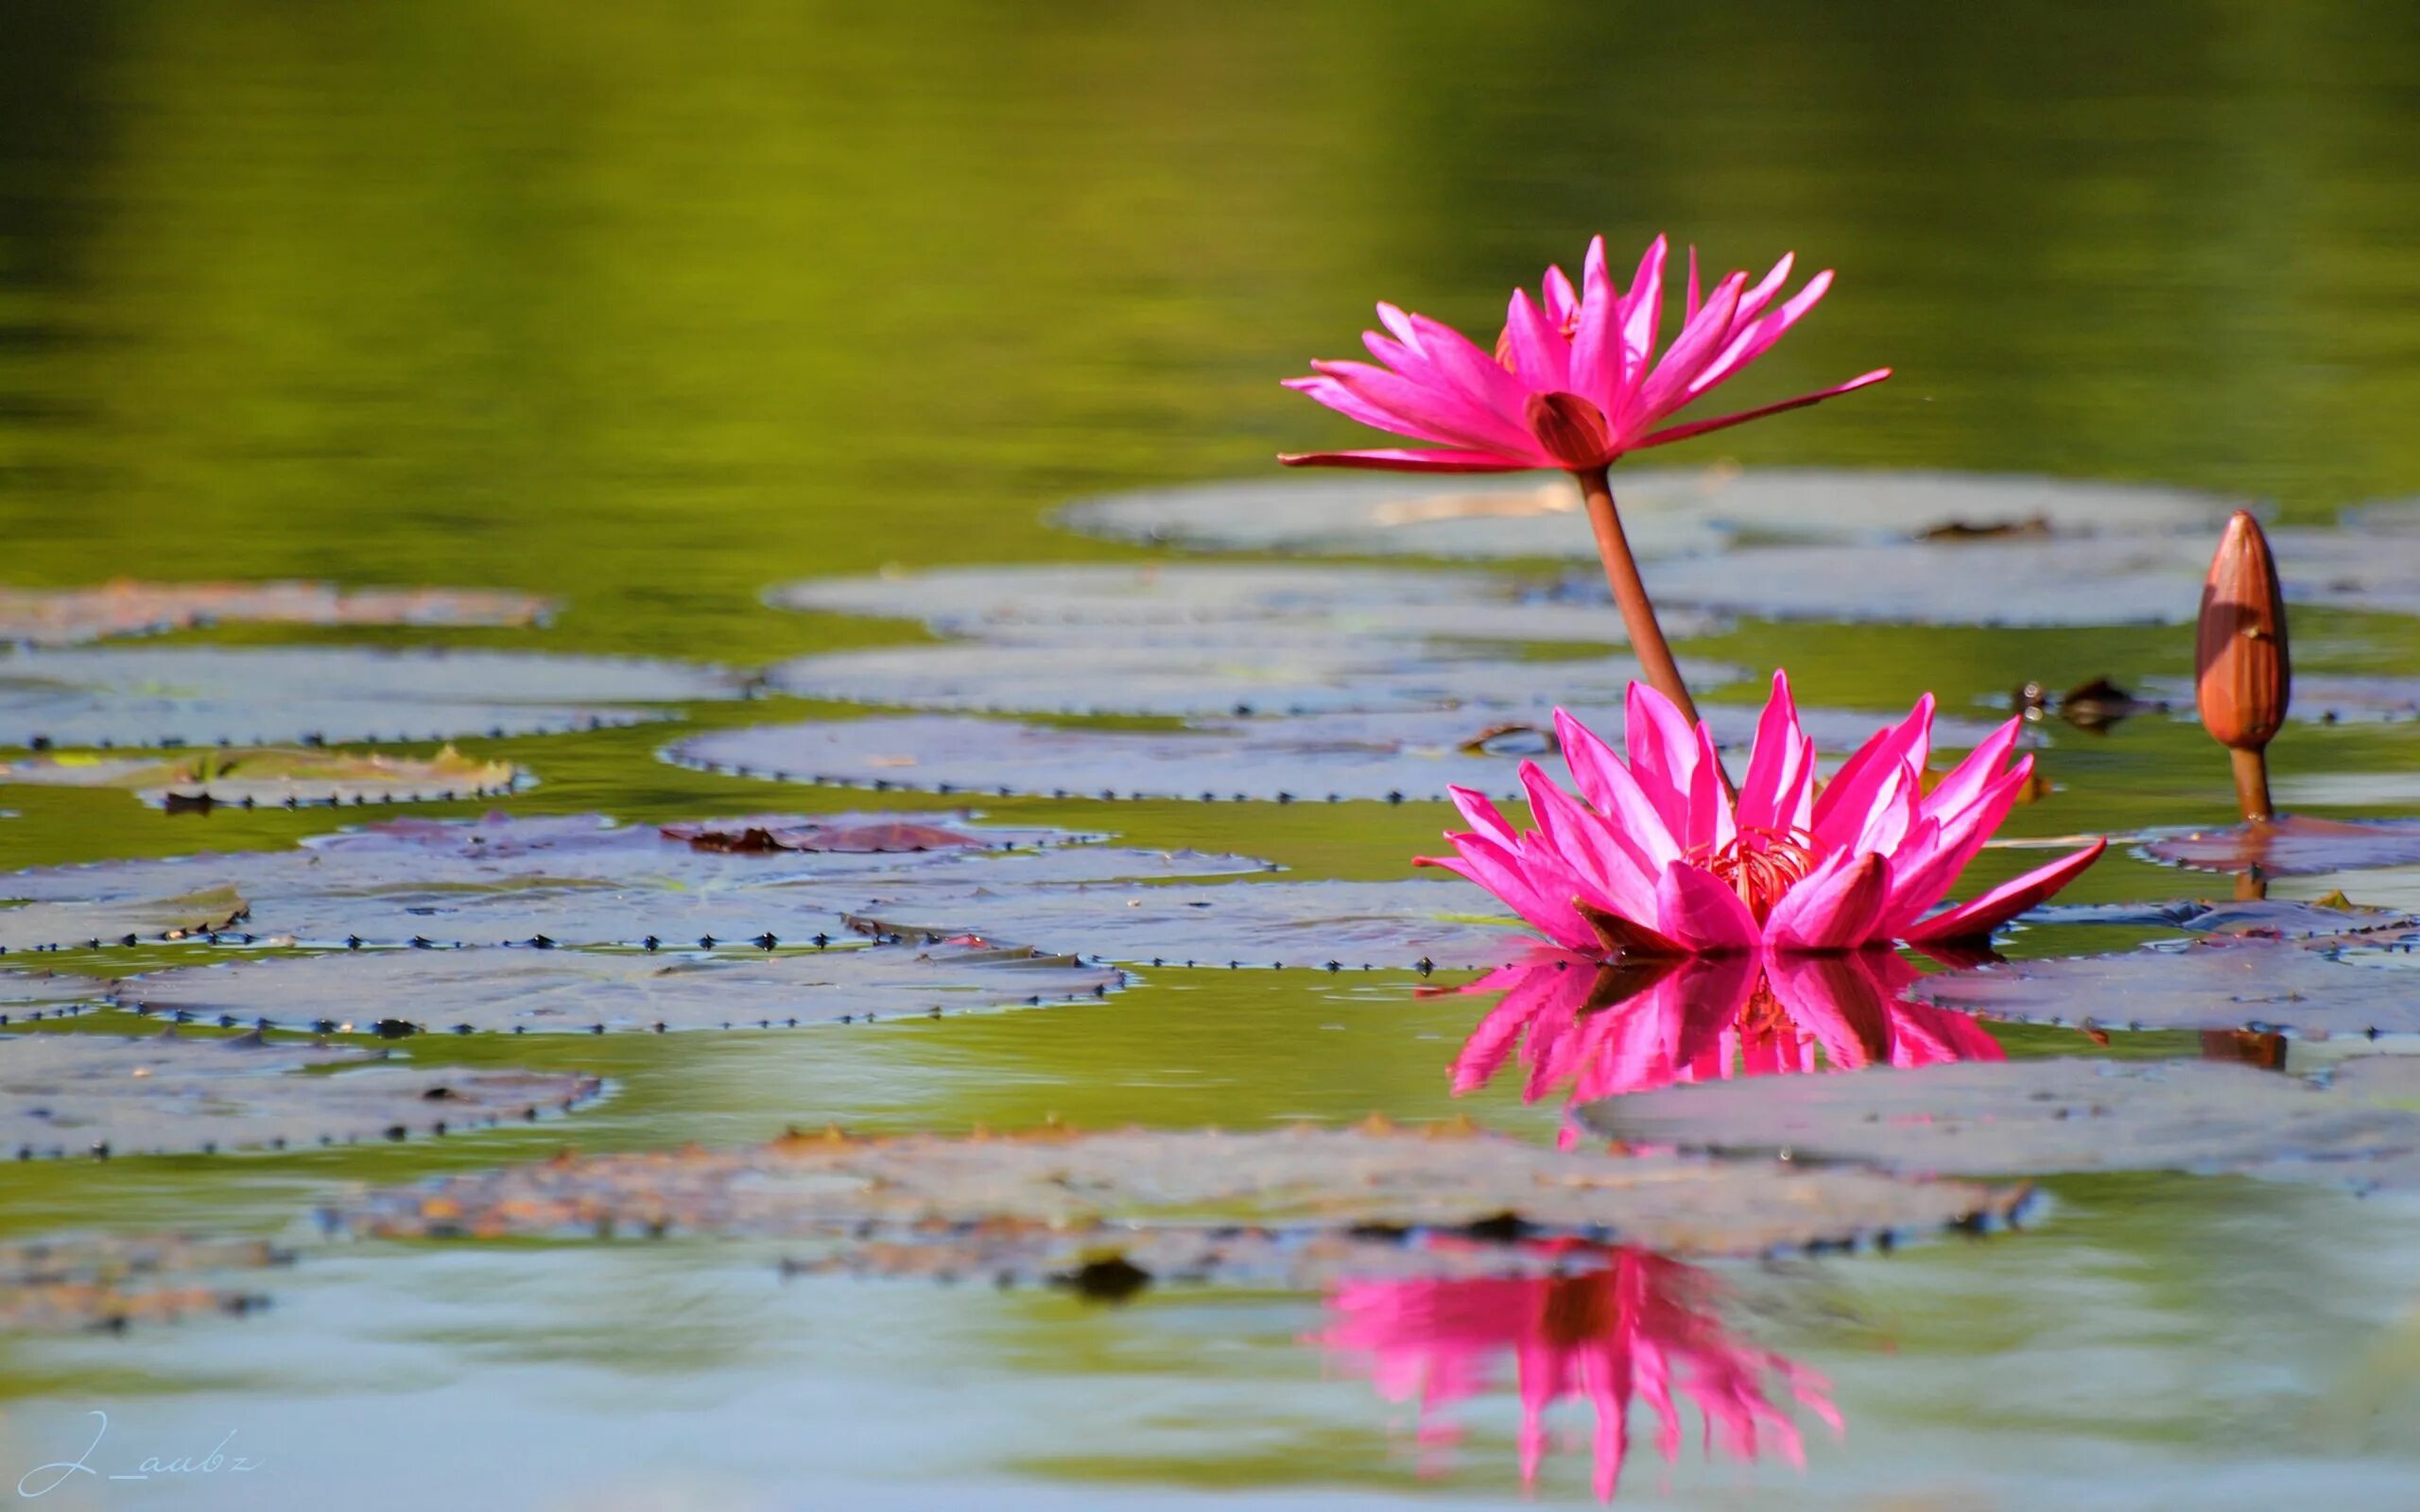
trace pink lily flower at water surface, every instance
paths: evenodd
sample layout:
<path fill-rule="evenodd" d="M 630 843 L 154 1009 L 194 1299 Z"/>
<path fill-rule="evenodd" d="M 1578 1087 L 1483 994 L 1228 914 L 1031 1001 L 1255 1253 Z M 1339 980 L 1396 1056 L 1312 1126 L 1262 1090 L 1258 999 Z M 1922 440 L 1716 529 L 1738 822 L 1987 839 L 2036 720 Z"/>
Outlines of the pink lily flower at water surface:
<path fill-rule="evenodd" d="M 1926 791 L 1934 703 L 1927 694 L 1903 721 L 1876 732 L 1819 786 L 1812 740 L 1803 733 L 1786 677 L 1777 672 L 1736 799 L 1723 790 L 1712 735 L 1651 687 L 1630 685 L 1623 758 L 1563 709 L 1554 713 L 1561 750 L 1582 795 L 1575 800 L 1530 761 L 1519 769 L 1536 828 L 1517 833 L 1483 794 L 1459 787 L 1451 795 L 1472 830 L 1447 833 L 1458 854 L 1420 862 L 1447 868 L 1485 887 L 1561 947 L 1598 954 L 1657 955 L 1824 952 L 1976 939 L 2055 893 L 2103 853 L 2105 838 L 1959 905 L 1932 912 L 2014 805 L 2031 774 L 2031 756 L 2009 763 L 2020 725 L 2012 719 Z"/>
<path fill-rule="evenodd" d="M 1745 271 L 1730 273 L 1703 297 L 1693 248 L 1681 331 L 1658 359 L 1656 352 L 1668 241 L 1660 235 L 1649 248 L 1627 294 L 1615 287 L 1601 236 L 1591 240 L 1578 290 L 1558 266 L 1545 275 L 1542 302 L 1516 289 L 1493 355 L 1443 323 L 1381 301 L 1376 311 L 1388 333 L 1365 332 L 1365 345 L 1382 367 L 1356 361 L 1316 361 L 1313 375 L 1286 385 L 1364 424 L 1437 446 L 1282 455 L 1286 464 L 1462 472 L 1603 468 L 1628 452 L 1674 442 L 1865 387 L 1891 375 L 1880 368 L 1831 387 L 1733 414 L 1666 426 L 1659 423 L 1742 371 L 1822 300 L 1834 276 L 1826 269 L 1774 309 L 1795 258 L 1787 254 L 1752 288 Z"/>

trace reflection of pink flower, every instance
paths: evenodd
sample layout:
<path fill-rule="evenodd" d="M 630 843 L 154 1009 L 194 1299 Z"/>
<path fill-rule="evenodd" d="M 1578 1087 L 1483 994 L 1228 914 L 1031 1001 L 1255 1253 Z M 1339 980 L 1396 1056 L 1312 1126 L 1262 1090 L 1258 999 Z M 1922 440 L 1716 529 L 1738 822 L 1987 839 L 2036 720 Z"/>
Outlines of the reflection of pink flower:
<path fill-rule="evenodd" d="M 1381 302 L 1376 309 L 1388 333 L 1365 332 L 1365 345 L 1379 363 L 1314 361 L 1315 376 L 1289 380 L 1288 386 L 1374 429 L 1438 444 L 1439 449 L 1403 448 L 1287 455 L 1287 463 L 1420 471 L 1483 472 L 1603 467 L 1629 451 L 1662 445 L 1827 399 L 1883 380 L 1890 369 L 1877 369 L 1829 388 L 1746 411 L 1672 425 L 1660 423 L 1747 368 L 1824 296 L 1833 274 L 1820 272 L 1790 299 L 1773 306 L 1794 261 L 1787 255 L 1753 288 L 1745 272 L 1732 272 L 1703 296 L 1692 249 L 1681 332 L 1658 358 L 1656 352 L 1668 245 L 1660 236 L 1650 246 L 1627 294 L 1616 289 L 1601 236 L 1591 241 L 1578 290 L 1559 266 L 1547 272 L 1541 303 L 1516 289 L 1494 354 L 1441 322 Z"/>
<path fill-rule="evenodd" d="M 1486 1390 L 1501 1355 L 1512 1354 L 1523 1412 L 1518 1449 L 1523 1483 L 1533 1484 L 1547 1447 L 1544 1414 L 1558 1400 L 1585 1397 L 1596 1408 L 1595 1486 L 1600 1500 L 1612 1499 L 1628 1448 L 1627 1418 L 1634 1398 L 1642 1398 L 1658 1419 L 1657 1450 L 1668 1461 L 1678 1458 L 1683 1429 L 1675 1394 L 1695 1403 L 1703 1417 L 1706 1450 L 1751 1461 L 1770 1448 L 1803 1466 L 1801 1437 L 1787 1410 L 1769 1397 L 1765 1378 L 1777 1377 L 1801 1404 L 1839 1432 L 1842 1424 L 1823 1377 L 1781 1357 L 1730 1338 L 1712 1311 L 1719 1284 L 1703 1271 L 1638 1249 L 1604 1251 L 1602 1265 L 1572 1276 L 1344 1283 L 1327 1300 L 1332 1321 L 1315 1341 L 1341 1354 L 1367 1360 L 1374 1384 L 1389 1400 L 1417 1401 L 1424 1442 L 1452 1441 L 1456 1430 L 1429 1422 L 1430 1414 Z"/>
<path fill-rule="evenodd" d="M 1463 990 L 1505 993 L 1469 1037 L 1454 1066 L 1454 1091 L 1469 1093 L 1495 1077 L 1518 1046 L 1526 1101 L 1537 1101 L 1564 1087 L 1574 1102 L 1719 1078 L 1889 1065 L 1905 1068 L 1954 1061 L 2005 1059 L 2005 1052 L 1976 1020 L 1956 1011 L 1899 1000 L 1918 971 L 1887 948 L 1824 954 L 1727 955 L 1604 966 L 1586 955 L 1541 948 L 1530 958 L 1500 969 Z"/>
<path fill-rule="evenodd" d="M 1629 688 L 1624 760 L 1564 710 L 1554 714 L 1563 755 L 1585 801 L 1575 800 L 1527 761 L 1519 770 L 1537 829 L 1517 833 L 1484 795 L 1459 787 L 1451 793 L 1472 831 L 1448 833 L 1457 856 L 1422 859 L 1478 882 L 1564 949 L 1639 954 L 1817 952 L 1978 937 L 2055 892 L 2105 850 L 2104 839 L 1956 907 L 1927 917 L 2003 819 L 2031 777 L 2031 756 L 2009 762 L 2019 726 L 2013 719 L 1927 792 L 1924 787 L 1934 706 L 1927 695 L 1904 721 L 1876 732 L 1818 790 L 1813 742 L 1802 732 L 1786 677 L 1777 673 L 1736 799 L 1724 794 L 1712 735 L 1703 724 L 1692 727 L 1660 693 L 1635 682 Z"/>

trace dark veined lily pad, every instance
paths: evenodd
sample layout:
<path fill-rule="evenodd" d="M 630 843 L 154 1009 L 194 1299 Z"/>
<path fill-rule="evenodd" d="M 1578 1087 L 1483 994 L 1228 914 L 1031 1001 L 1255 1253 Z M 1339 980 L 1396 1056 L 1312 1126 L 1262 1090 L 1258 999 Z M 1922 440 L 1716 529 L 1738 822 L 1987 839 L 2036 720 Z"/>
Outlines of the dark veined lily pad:
<path fill-rule="evenodd" d="M 1924 472 L 1712 469 L 1616 471 L 1614 483 L 1628 537 L 1641 557 L 1658 558 L 1713 552 L 1733 541 L 1764 538 L 1802 542 L 2167 533 L 2214 531 L 2236 503 L 2173 489 L 2036 477 Z M 1126 494 L 1079 503 L 1061 512 L 1060 523 L 1087 534 L 1213 550 L 1511 558 L 1594 558 L 1593 541 L 1569 480 L 1530 474 L 1495 478 L 1293 474 Z"/>
<path fill-rule="evenodd" d="M 578 1074 L 378 1064 L 371 1052 L 341 1047 L 264 1042 L 256 1034 L 232 1040 L 179 1039 L 171 1034 L 145 1039 L 43 1033 L 0 1036 L 0 1147 L 20 1157 L 199 1153 L 264 1146 L 278 1149 L 452 1132 L 536 1118 L 590 1100 L 601 1091 L 597 1079 Z"/>
<path fill-rule="evenodd" d="M 0 1332 L 43 1332 L 92 1329 L 120 1330 L 133 1323 L 175 1320 L 196 1314 L 244 1315 L 268 1304 L 258 1292 L 231 1289 L 232 1273 L 251 1273 L 290 1263 L 292 1255 L 263 1240 L 177 1235 L 77 1235 L 0 1245 Z"/>
<path fill-rule="evenodd" d="M 2247 1030 L 2321 1039 L 2332 1036 L 2420 1033 L 2420 976 L 2359 964 L 2402 948 L 2409 936 L 2380 933 L 2293 939 L 2222 936 L 2100 956 L 1993 962 L 1924 978 L 1909 990 L 1916 1000 L 1996 1018 L 2119 1028 Z"/>
<path fill-rule="evenodd" d="M 1607 1236 L 1677 1254 L 1744 1254 L 2005 1215 L 2022 1192 L 1958 1184 L 1905 1183 L 1856 1173 L 1802 1172 L 1772 1162 L 1729 1164 L 1550 1148 L 1452 1125 L 1408 1130 L 1374 1123 L 1357 1127 L 1253 1132 L 1128 1130 L 1087 1134 L 1050 1129 L 1009 1137 L 858 1139 L 840 1134 L 793 1135 L 750 1150 L 562 1158 L 372 1194 L 335 1216 L 358 1234 L 419 1237 L 593 1236 L 609 1232 L 848 1237 L 869 1242 L 967 1226 L 1041 1226 L 1122 1237 L 1149 1228 L 1259 1227 L 1305 1234 L 1383 1229 L 1459 1228 L 1534 1236 Z"/>
<path fill-rule="evenodd" d="M 112 989 L 114 1002 L 144 1011 L 344 1031 L 372 1025 L 343 1022 L 365 1013 L 408 1022 L 422 1029 L 510 1032 L 770 1028 L 1055 1003 L 1099 996 L 1124 984 L 1123 971 L 1034 953 L 945 942 L 928 947 L 888 946 L 779 954 L 664 954 L 487 948 L 358 952 L 179 968 L 120 980 Z"/>
<path fill-rule="evenodd" d="M 161 583 L 122 579 L 95 587 L 70 589 L 0 589 L 0 641 L 54 645 L 183 629 L 218 623 L 273 623 L 317 626 L 399 626 L 421 627 L 520 626 L 542 622 L 553 609 L 546 599 L 504 591 L 435 588 L 399 589 L 341 589 L 329 584 L 293 581 Z"/>
<path fill-rule="evenodd" d="M 438 801 L 493 797 L 525 784 L 525 775 L 511 762 L 466 758 L 448 746 L 432 758 L 414 758 L 307 749 L 279 748 L 198 753 L 155 760 L 145 758 L 39 757 L 0 765 L 0 783 L 118 788 L 134 792 L 145 802 L 172 811 L 201 811 L 217 806 L 260 807 Z"/>
<path fill-rule="evenodd" d="M 1077 844 L 1030 849 L 1031 841 L 1071 838 L 1061 832 L 973 827 L 925 816 L 837 816 L 838 831 L 903 821 L 963 835 L 970 844 L 916 850 L 821 850 L 697 843 L 697 835 L 579 816 L 520 818 L 495 815 L 475 821 L 395 819 L 314 839 L 297 850 L 48 868 L 0 877 L 0 895 L 41 901 L 0 915 L 0 942 L 44 943 L 161 932 L 122 917 L 181 888 L 229 887 L 232 907 L 196 924 L 225 925 L 239 912 L 243 937 L 318 944 L 515 943 L 536 940 L 575 944 L 806 941 L 844 934 L 843 916 L 919 878 L 960 895 L 1045 885 L 1257 872 L 1268 864 L 1248 858 Z M 822 822 L 804 816 L 750 816 L 740 828 L 804 833 Z"/>
<path fill-rule="evenodd" d="M 2002 1176 L 2076 1171 L 2166 1170 L 2342 1183 L 2360 1188 L 2410 1184 L 2420 1165 L 2420 1057 L 2378 1057 L 2345 1063 L 2327 1087 L 2248 1066 L 2210 1061 L 2110 1061 L 2065 1058 L 1930 1067 L 1678 1088 L 1590 1105 L 1582 1116 L 1592 1126 L 1617 1137 L 1726 1152 L 1789 1151 L 1797 1160 L 1851 1161 L 1905 1174 Z"/>
<path fill-rule="evenodd" d="M 1766 545 L 1654 564 L 1645 576 L 1658 600 L 1712 611 L 1767 618 L 2031 627 L 2188 623 L 2195 617 L 2212 542 L 2206 534 L 1962 541 L 1935 540 L 1866 544 Z M 2290 602 L 2327 608 L 2420 614 L 2420 536 L 2358 535 L 2349 532 L 2279 529 L 2269 535 Z"/>
<path fill-rule="evenodd" d="M 2257 871 L 2274 878 L 2420 864 L 2420 819 L 2328 820 L 2287 815 L 2272 822 L 2161 834 L 2143 844 L 2142 850 L 2150 859 L 2198 869 L 2221 872 Z"/>
<path fill-rule="evenodd" d="M 735 697 L 742 691 L 736 679 L 716 668 L 660 661 L 517 652 L 401 650 L 351 646 L 264 647 L 164 646 L 49 651 L 29 649 L 0 657 L 0 745 L 66 747 L 401 742 L 563 731 L 641 722 L 662 714 L 623 706 Z"/>
<path fill-rule="evenodd" d="M 161 876 L 151 873 L 149 864 L 135 863 L 142 876 L 159 884 L 159 893 L 145 892 L 140 885 L 105 885 L 83 894 L 72 886 L 11 885 L 18 879 L 0 879 L 0 894 L 36 900 L 0 908 L 0 949 L 88 948 L 186 937 L 231 926 L 245 916 L 249 904 L 233 886 L 190 874 Z M 169 891 L 182 884 L 192 890 Z"/>
<path fill-rule="evenodd" d="M 1183 731 L 1136 731 L 1017 724 L 963 716 L 886 716 L 711 730 L 676 742 L 664 754 L 677 764 L 740 775 L 823 784 L 951 794 L 1220 801 L 1443 801 L 1449 785 L 1468 786 L 1506 799 L 1521 797 L 1517 769 L 1525 758 L 1554 765 L 1550 719 L 1538 713 L 1506 718 L 1501 711 L 1462 710 L 1202 721 Z M 1888 721 L 1886 715 L 1802 709 L 1803 725 L 1824 750 L 1850 750 Z M 1757 708 L 1706 703 L 1700 712 L 1726 747 L 1740 748 L 1753 737 Z M 1935 741 L 1944 747 L 1972 746 L 1993 727 L 1945 718 L 1935 725 Z M 1588 724 L 1608 740 L 1618 740 L 1623 720 L 1609 707 L 1599 713 L 1576 705 Z"/>
<path fill-rule="evenodd" d="M 899 887 L 851 916 L 852 925 L 877 937 L 898 936 L 909 942 L 966 936 L 1077 953 L 1087 957 L 1157 966 L 1358 969 L 1466 968 L 1497 965 L 1535 942 L 1490 899 L 1469 887 L 1441 879 L 1392 882 L 1275 881 L 1196 885 L 1071 885 L 975 890 L 923 880 Z"/>
<path fill-rule="evenodd" d="M 1575 578 L 1538 585 L 1494 573 L 1263 563 L 1147 562 L 960 568 L 803 581 L 771 590 L 768 601 L 786 609 L 916 620 L 937 634 L 1004 644 L 1064 645 L 1115 628 L 1131 644 L 1180 648 L 1195 640 L 1270 648 L 1315 639 L 1599 644 L 1622 643 L 1627 634 L 1601 583 Z M 1676 639 L 1709 632 L 1717 623 L 1680 610 L 1663 626 Z"/>

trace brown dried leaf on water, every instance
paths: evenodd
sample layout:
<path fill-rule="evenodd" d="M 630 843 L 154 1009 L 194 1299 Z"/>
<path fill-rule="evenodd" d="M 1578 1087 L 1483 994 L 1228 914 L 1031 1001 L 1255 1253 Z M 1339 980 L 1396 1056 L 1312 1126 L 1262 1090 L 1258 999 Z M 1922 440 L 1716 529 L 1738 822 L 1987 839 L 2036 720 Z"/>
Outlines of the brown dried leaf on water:
<path fill-rule="evenodd" d="M 812 783 L 944 794 L 1231 801 L 1444 801 L 1453 785 L 1517 800 L 1521 761 L 1542 757 L 1534 740 L 1507 732 L 1501 712 L 1461 708 L 1392 713 L 1196 720 L 1185 730 L 1159 731 L 1054 727 L 945 714 L 884 716 L 712 730 L 680 740 L 663 753 L 677 764 L 740 775 Z M 1848 711 L 1806 709 L 1801 721 L 1822 749 L 1846 751 L 1860 744 L 1893 716 Z M 1726 749 L 1743 750 L 1754 735 L 1757 708 L 1708 703 L 1700 712 Z M 1942 747 L 1968 747 L 1991 734 L 1994 725 L 1952 718 L 1936 722 L 1935 740 Z M 1619 710 L 1573 704 L 1574 711 L 1609 742 L 1622 738 Z"/>
<path fill-rule="evenodd" d="M 1915 1000 L 1999 1019 L 2135 1029 L 2250 1030 L 2313 1039 L 2420 1032 L 2420 975 L 2400 967 L 2411 936 L 2385 932 L 2292 939 L 2273 936 L 2221 936 L 2099 956 L 1995 962 L 1925 977 L 1909 990 Z"/>
<path fill-rule="evenodd" d="M 72 884 L 57 887 L 13 885 L 17 878 L 0 878 L 0 894 L 31 900 L 0 908 L 0 949 L 10 951 L 89 948 L 182 938 L 232 926 L 246 916 L 249 904 L 232 885 L 208 883 L 182 893 L 164 893 L 164 889 L 200 880 L 190 874 L 149 878 L 165 895 L 103 885 L 82 896 Z"/>
<path fill-rule="evenodd" d="M 1903 541 L 1955 533 L 1964 545 L 1996 550 L 2008 536 L 2022 545 L 2034 521 L 2054 537 L 2181 534 L 2207 557 L 2206 536 L 2238 506 L 2236 501 L 2164 488 L 2038 477 L 1908 472 L 1720 468 L 1624 471 L 1614 481 L 1633 549 L 1647 559 L 1702 556 L 1741 541 L 1838 542 Z M 1564 480 L 1296 475 L 1145 491 L 1085 501 L 1061 511 L 1061 523 L 1087 534 L 1206 549 L 1365 556 L 1390 554 L 1499 558 L 1594 557 L 1575 490 Z"/>
<path fill-rule="evenodd" d="M 2330 820 L 2288 814 L 2269 822 L 2166 833 L 2148 840 L 2140 849 L 2149 859 L 2217 873 L 2256 871 L 2271 877 L 2321 874 L 2420 864 L 2420 818 Z"/>
<path fill-rule="evenodd" d="M 172 812 L 204 810 L 216 806 L 267 807 L 456 800 L 493 797 L 522 785 L 525 774 L 510 762 L 465 757 L 449 745 L 431 757 L 418 758 L 290 747 L 202 751 L 159 759 L 78 756 L 36 757 L 0 765 L 0 783 L 116 788 L 133 791 L 142 801 Z"/>
<path fill-rule="evenodd" d="M 293 1255 L 263 1240 L 167 1234 L 72 1234 L 0 1245 L 0 1332 L 51 1332 L 95 1329 L 120 1330 L 131 1324 L 177 1320 L 198 1314 L 245 1315 L 267 1305 L 268 1299 L 257 1292 L 234 1289 L 234 1273 L 251 1273 L 290 1263 Z"/>
<path fill-rule="evenodd" d="M 593 730 L 665 717 L 661 705 L 738 697 L 745 690 L 741 680 L 719 668 L 676 662 L 551 653 L 331 646 L 235 647 L 182 645 L 19 651 L 0 656 L 0 746 L 62 748 L 401 743 Z"/>
<path fill-rule="evenodd" d="M 550 600 L 508 591 L 449 588 L 341 588 L 326 583 L 289 581 L 168 583 L 118 579 L 95 587 L 65 589 L 0 588 L 0 641 L 59 646 L 110 637 L 151 634 L 224 623 L 271 623 L 316 626 L 508 627 L 542 623 L 555 608 Z"/>
<path fill-rule="evenodd" d="M 1007 1137 L 858 1139 L 838 1133 L 793 1135 L 754 1149 L 561 1158 L 372 1194 L 335 1215 L 355 1232 L 379 1236 L 490 1238 L 676 1232 L 893 1242 L 979 1228 L 1036 1228 L 1121 1239 L 1140 1229 L 1258 1227 L 1303 1235 L 1438 1228 L 1530 1235 L 1607 1236 L 1676 1254 L 1748 1254 L 2004 1216 L 2021 1200 L 2021 1190 L 1894 1181 L 1856 1173 L 1806 1173 L 1770 1161 L 1724 1163 L 1553 1149 L 1453 1125 L 1404 1130 L 1376 1122 L 1353 1128 L 1250 1132 L 1128 1130 L 1086 1134 L 1053 1128 Z"/>
<path fill-rule="evenodd" d="M 89 1034 L 39 1033 L 0 1036 L 0 1148 L 24 1159 L 75 1155 L 184 1154 L 263 1147 L 279 1149 L 463 1131 L 509 1122 L 529 1122 L 596 1097 L 602 1084 L 580 1074 L 418 1066 L 352 1047 L 265 1041 L 257 1033 L 233 1039 L 178 1038 L 172 1033 L 140 1040 Z"/>
<path fill-rule="evenodd" d="M 2085 1171 L 2169 1170 L 2344 1184 L 2362 1190 L 2413 1186 L 2420 1163 L 2420 1057 L 2372 1057 L 2342 1064 L 2326 1086 L 2234 1062 L 2068 1059 L 1966 1063 L 1683 1087 L 1597 1103 L 1582 1111 L 1588 1125 L 1614 1137 L 1731 1153 L 1787 1151 L 1797 1160 L 1854 1162 L 1902 1174 L 1996 1177 Z"/>
<path fill-rule="evenodd" d="M 537 1032 L 769 1028 L 1053 1004 L 1096 998 L 1125 985 L 1123 971 L 1031 952 L 943 942 L 933 946 L 881 946 L 788 954 L 652 954 L 518 948 L 365 951 L 177 968 L 122 979 L 112 987 L 112 1001 L 137 1010 L 297 1027 L 368 1031 L 367 1016 L 432 1031 Z"/>

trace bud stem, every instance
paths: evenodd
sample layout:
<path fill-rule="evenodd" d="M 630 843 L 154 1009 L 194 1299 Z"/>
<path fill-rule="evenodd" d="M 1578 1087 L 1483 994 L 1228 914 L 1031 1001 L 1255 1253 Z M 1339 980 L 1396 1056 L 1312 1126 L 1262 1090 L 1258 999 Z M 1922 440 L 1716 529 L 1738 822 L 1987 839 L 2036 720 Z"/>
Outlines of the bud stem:
<path fill-rule="evenodd" d="M 1605 465 L 1571 470 L 1583 493 L 1587 512 L 1611 592 L 1623 619 L 1630 643 L 1649 682 L 1694 725 L 1700 719 L 1693 700 L 1680 674 L 1645 588 L 1622 526 Z M 1717 775 L 1727 799 L 1737 792 L 1718 758 Z"/>
<path fill-rule="evenodd" d="M 2269 786 L 2265 747 L 2229 747 L 2239 807 L 2247 822 L 2260 824 L 2270 822 L 2273 816 Z"/>

